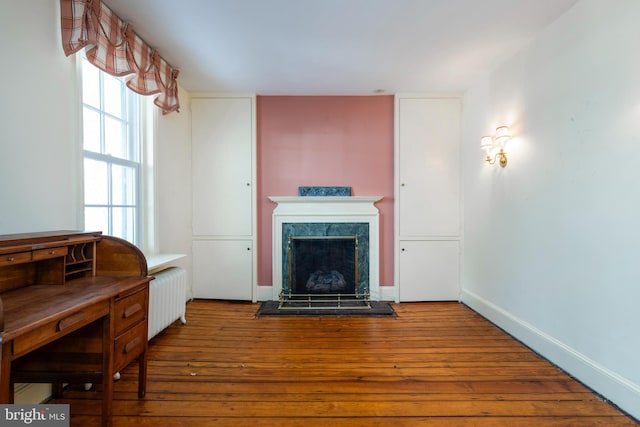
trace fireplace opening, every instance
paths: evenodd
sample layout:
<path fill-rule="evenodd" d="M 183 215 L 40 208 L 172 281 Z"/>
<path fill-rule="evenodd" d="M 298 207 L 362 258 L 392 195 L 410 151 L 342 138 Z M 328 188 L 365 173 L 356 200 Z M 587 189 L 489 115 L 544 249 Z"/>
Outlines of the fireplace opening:
<path fill-rule="evenodd" d="M 358 222 L 284 222 L 281 227 L 281 257 L 278 264 L 282 266 L 282 287 L 279 293 L 279 309 L 327 309 L 356 308 L 371 309 L 371 301 L 369 277 L 370 251 L 369 224 Z"/>
<path fill-rule="evenodd" d="M 288 236 L 288 269 L 289 273 L 288 288 L 291 294 L 300 296 L 305 295 L 324 295 L 329 294 L 348 295 L 358 298 L 358 235 L 352 236 Z"/>

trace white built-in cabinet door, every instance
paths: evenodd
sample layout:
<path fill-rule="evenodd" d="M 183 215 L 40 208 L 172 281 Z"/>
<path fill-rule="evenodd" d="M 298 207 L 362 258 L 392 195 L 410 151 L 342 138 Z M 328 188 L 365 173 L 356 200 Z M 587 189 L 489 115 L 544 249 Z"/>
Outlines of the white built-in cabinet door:
<path fill-rule="evenodd" d="M 460 161 L 459 150 L 460 128 L 460 101 L 456 99 L 400 98 L 399 103 L 399 144 L 397 153 L 399 157 L 399 214 L 400 236 L 458 236 L 460 231 Z"/>
<path fill-rule="evenodd" d="M 459 241 L 423 241 L 410 240 L 400 241 L 399 272 L 401 285 L 399 289 L 401 301 L 441 301 L 458 300 L 459 296 Z"/>
<path fill-rule="evenodd" d="M 252 240 L 194 240 L 192 245 L 193 257 L 193 294 L 195 298 L 233 300 L 251 300 L 252 269 L 251 269 L 253 245 Z"/>
<path fill-rule="evenodd" d="M 256 228 L 255 177 L 255 96 L 239 96 L 235 97 L 193 97 L 191 104 L 192 126 L 192 216 L 193 294 L 195 298 L 241 300 L 253 300 L 253 293 L 257 259 L 254 253 Z"/>
<path fill-rule="evenodd" d="M 252 196 L 253 175 L 252 160 L 253 151 L 252 122 L 252 97 L 238 98 L 192 98 L 192 165 L 193 205 L 192 226 L 194 236 L 251 236 L 253 227 Z"/>
<path fill-rule="evenodd" d="M 459 98 L 436 98 L 397 95 L 396 100 L 396 245 L 396 268 L 395 277 L 399 301 L 431 301 L 454 300 L 459 299 L 460 239 L 461 228 L 460 219 L 460 134 L 461 104 Z"/>

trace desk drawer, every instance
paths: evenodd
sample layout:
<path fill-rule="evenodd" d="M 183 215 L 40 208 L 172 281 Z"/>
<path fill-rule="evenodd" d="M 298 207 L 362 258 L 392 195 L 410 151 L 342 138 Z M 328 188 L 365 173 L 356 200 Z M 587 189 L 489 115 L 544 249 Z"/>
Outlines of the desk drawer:
<path fill-rule="evenodd" d="M 114 346 L 115 357 L 114 366 L 114 371 L 116 372 L 121 370 L 125 367 L 132 361 L 138 357 L 146 350 L 147 342 L 147 322 L 143 322 L 116 338 Z"/>
<path fill-rule="evenodd" d="M 45 324 L 14 339 L 12 351 L 13 358 L 16 358 L 42 346 L 43 345 L 58 339 L 104 316 L 108 315 L 109 311 L 109 300 L 104 301 L 74 312 L 68 315 Z"/>
<path fill-rule="evenodd" d="M 127 296 L 115 302 L 115 311 L 114 315 L 115 319 L 115 332 L 116 336 L 123 332 L 132 326 L 144 320 L 147 316 L 147 287 L 145 287 L 133 294 Z"/>
<path fill-rule="evenodd" d="M 66 256 L 68 252 L 68 246 L 64 246 L 62 247 L 57 247 L 44 249 L 34 250 L 32 253 L 32 260 L 35 261 L 53 258 L 64 256 Z"/>
<path fill-rule="evenodd" d="M 17 252 L 19 253 L 4 254 L 0 256 L 0 266 L 7 266 L 15 264 L 23 263 L 31 261 L 31 252 Z"/>

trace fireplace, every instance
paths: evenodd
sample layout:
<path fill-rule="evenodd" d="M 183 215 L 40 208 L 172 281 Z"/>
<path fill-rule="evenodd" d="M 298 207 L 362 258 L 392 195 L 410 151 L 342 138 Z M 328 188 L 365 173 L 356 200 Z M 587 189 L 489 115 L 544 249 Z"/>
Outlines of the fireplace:
<path fill-rule="evenodd" d="M 352 299 L 379 301 L 378 267 L 379 261 L 379 226 L 378 209 L 373 205 L 382 197 L 346 196 L 306 197 L 269 197 L 278 204 L 273 213 L 273 300 L 279 300 L 296 297 L 311 300 L 339 300 Z"/>

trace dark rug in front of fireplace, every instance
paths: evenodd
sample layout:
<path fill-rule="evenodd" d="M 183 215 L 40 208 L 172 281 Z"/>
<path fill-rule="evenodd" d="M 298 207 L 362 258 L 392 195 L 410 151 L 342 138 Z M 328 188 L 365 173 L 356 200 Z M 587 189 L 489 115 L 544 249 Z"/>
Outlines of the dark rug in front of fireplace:
<path fill-rule="evenodd" d="M 284 308 L 279 308 L 279 301 L 266 301 L 261 303 L 260 307 L 256 314 L 257 317 L 264 316 L 310 316 L 361 317 L 383 317 L 388 316 L 395 317 L 396 314 L 390 303 L 385 302 L 371 301 L 369 307 L 364 307 L 362 303 L 357 301 L 343 301 L 340 308 L 332 308 L 296 307 L 289 304 Z M 350 303 L 354 306 L 349 306 Z"/>

